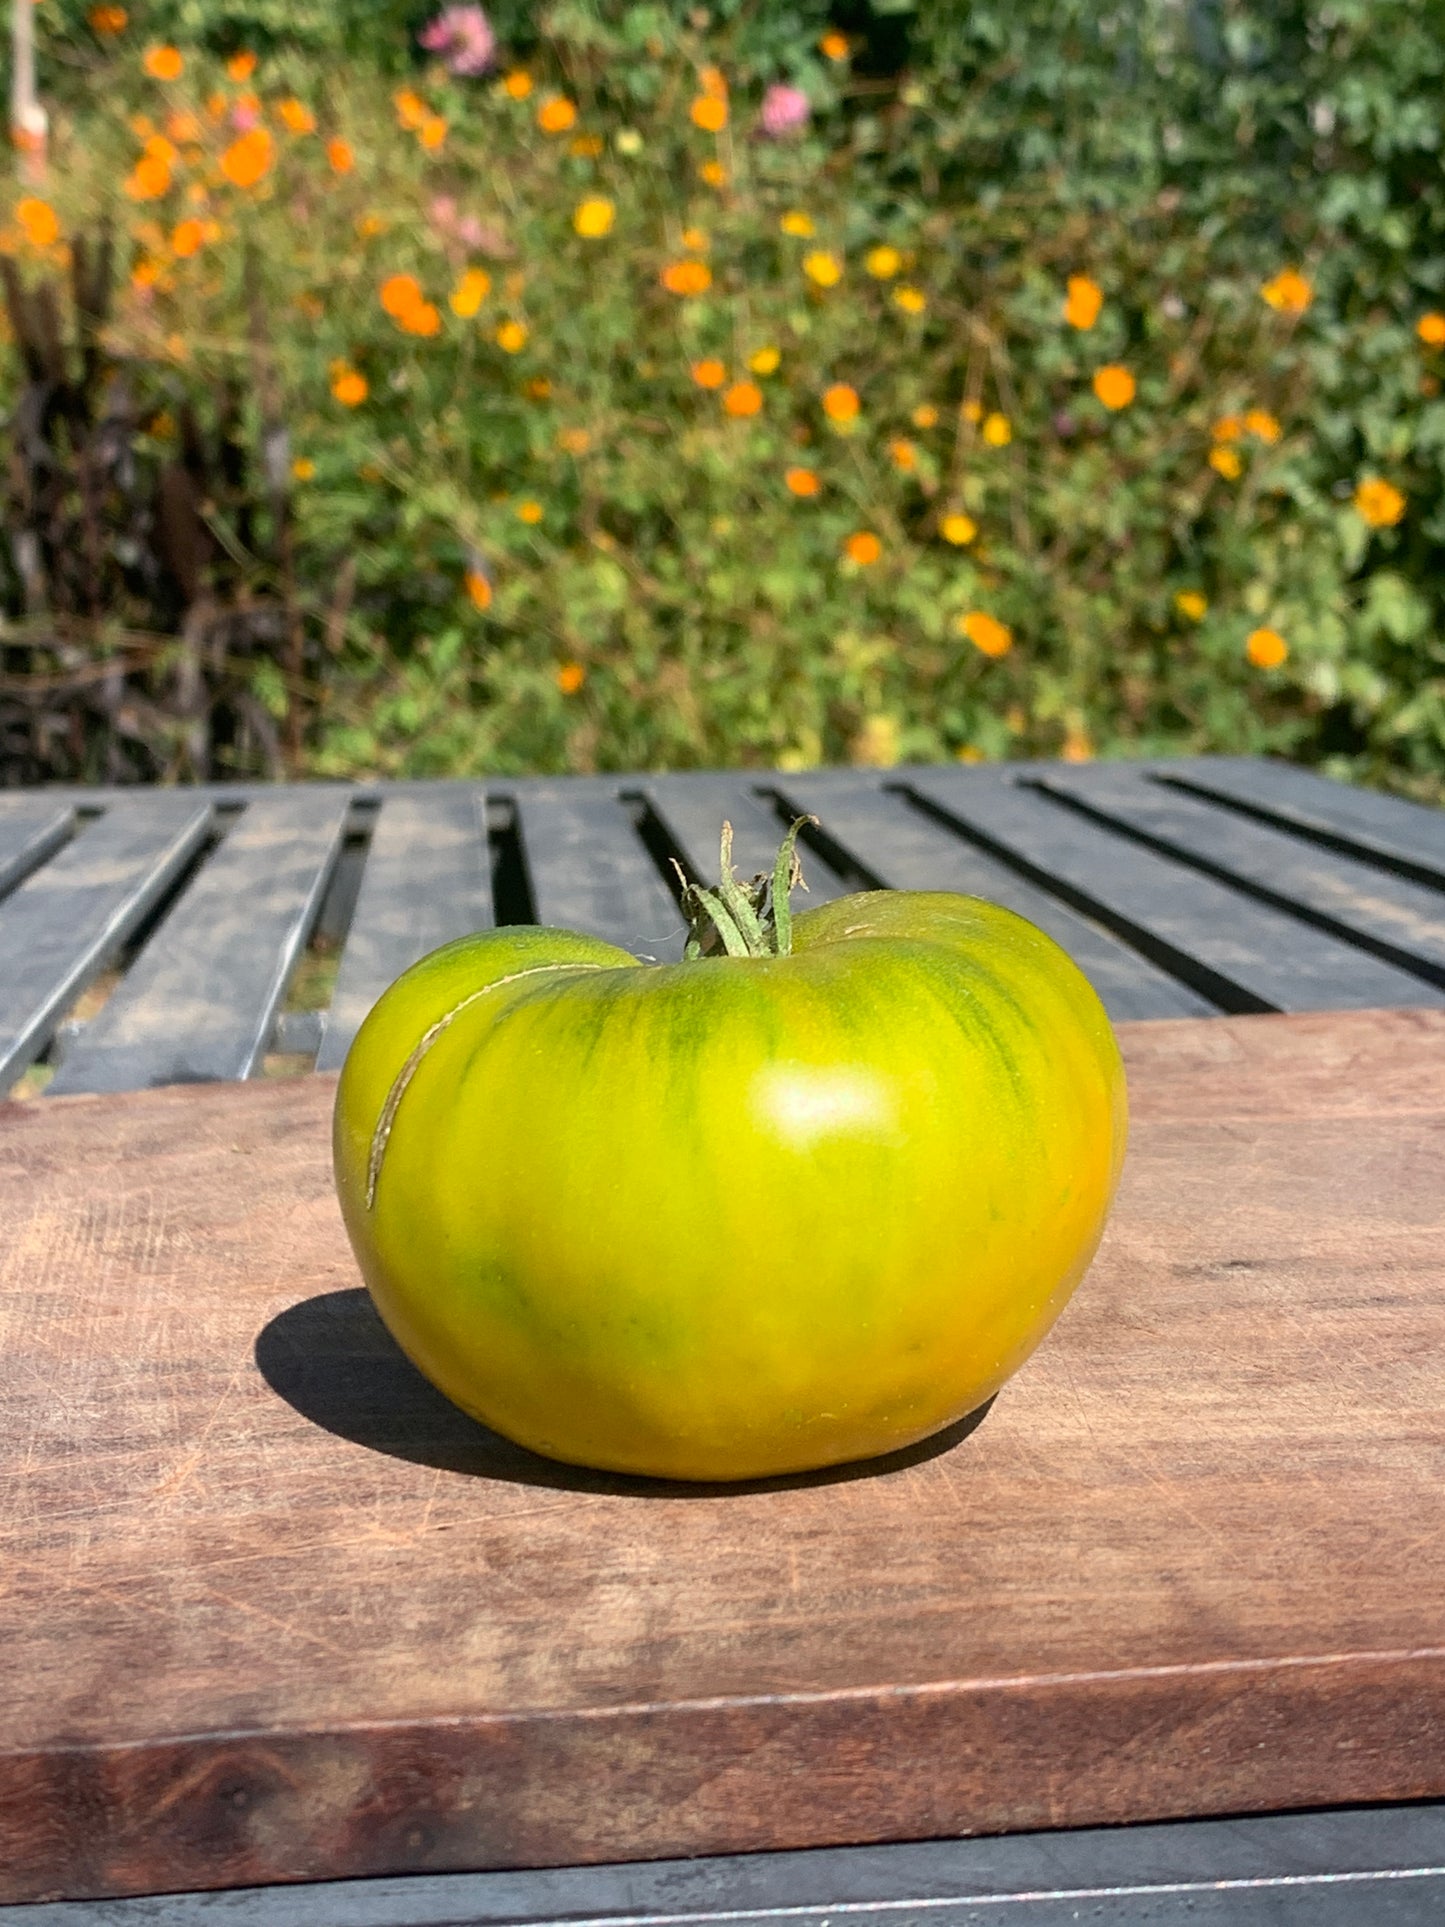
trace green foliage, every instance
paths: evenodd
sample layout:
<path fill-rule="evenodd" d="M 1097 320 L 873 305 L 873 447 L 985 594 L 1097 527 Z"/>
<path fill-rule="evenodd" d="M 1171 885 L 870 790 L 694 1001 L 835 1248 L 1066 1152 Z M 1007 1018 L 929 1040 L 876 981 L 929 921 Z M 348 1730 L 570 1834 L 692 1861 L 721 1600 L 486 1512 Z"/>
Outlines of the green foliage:
<path fill-rule="evenodd" d="M 849 62 L 820 51 L 821 6 L 688 8 L 577 1 L 492 13 L 507 51 L 537 82 L 529 98 L 417 66 L 400 113 L 378 69 L 411 63 L 417 13 L 399 2 L 340 10 L 277 0 L 157 0 L 145 28 L 186 48 L 186 75 L 164 88 L 75 25 L 107 85 L 57 131 L 53 200 L 70 233 L 115 210 L 141 281 L 117 305 L 107 342 L 156 421 L 140 455 L 163 461 L 166 428 L 244 371 L 253 447 L 282 420 L 292 458 L 293 578 L 256 548 L 247 595 L 292 598 L 308 633 L 304 689 L 265 659 L 249 672 L 257 702 L 280 719 L 304 700 L 311 769 L 411 773 L 1222 749 L 1278 751 L 1431 795 L 1445 780 L 1445 674 L 1439 546 L 1445 535 L 1445 368 L 1416 325 L 1445 302 L 1438 102 L 1445 51 L 1441 0 L 1012 1 L 860 14 Z M 238 188 L 218 164 L 235 126 L 206 119 L 208 96 L 236 97 L 218 57 L 242 43 L 265 55 L 253 80 L 277 146 L 260 181 Z M 199 114 L 163 197 L 136 203 L 113 189 L 136 159 L 135 111 L 163 130 L 167 109 Z M 804 86 L 815 107 L 811 131 L 787 143 L 757 137 L 758 99 L 777 78 Z M 708 65 L 728 75 L 731 122 L 715 135 L 688 117 Z M 386 313 L 378 294 L 398 274 L 418 283 L 420 330 Z M 1096 284 L 1103 307 L 1087 327 L 1064 319 L 1070 276 Z M 1355 507 L 1356 487 L 1376 477 L 1404 497 L 1399 520 Z M 554 91 L 578 103 L 575 128 L 541 132 L 536 106 Z M 708 264 L 705 292 L 670 293 L 659 277 L 683 259 Z M 176 256 L 174 227 L 189 214 L 216 227 L 198 253 Z M 287 132 L 279 101 L 294 92 L 317 114 L 317 133 Z M 607 234 L 576 232 L 578 205 L 601 197 L 614 211 Z M 857 391 L 856 421 L 831 420 L 823 399 L 835 383 Z M 1134 389 L 1108 407 L 1093 382 L 1104 368 L 1126 370 Z M 1259 630 L 1285 639 L 1283 664 L 1260 667 Z M 11 237 L 26 273 L 43 274 L 47 251 Z M 825 287 L 803 265 L 822 251 L 844 271 Z M 335 173 L 322 143 L 346 138 L 356 165 Z M 222 531 L 230 568 L 249 549 L 234 524 Z M 812 237 L 782 231 L 787 213 L 807 214 Z M 715 359 L 722 386 L 700 386 L 693 370 Z M 795 493 L 788 470 L 814 473 L 817 493 Z M 327 57 L 365 45 L 371 66 Z"/>

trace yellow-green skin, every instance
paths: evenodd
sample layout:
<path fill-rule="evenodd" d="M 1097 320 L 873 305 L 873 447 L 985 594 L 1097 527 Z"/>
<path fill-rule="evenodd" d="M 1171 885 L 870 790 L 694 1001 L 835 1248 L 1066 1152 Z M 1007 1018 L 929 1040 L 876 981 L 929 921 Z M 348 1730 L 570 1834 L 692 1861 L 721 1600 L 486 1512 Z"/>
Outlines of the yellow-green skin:
<path fill-rule="evenodd" d="M 1052 940 L 1009 910 L 950 894 L 875 892 L 839 900 L 795 918 L 793 955 L 644 965 L 605 942 L 569 932 L 518 926 L 458 941 L 421 960 L 386 993 L 360 1030 L 342 1073 L 335 1114 L 335 1171 L 348 1232 L 379 1313 L 409 1358 L 462 1409 L 535 1452 L 586 1466 L 694 1480 L 736 1480 L 819 1467 L 901 1449 L 979 1407 L 1031 1353 L 1057 1317 L 1097 1249 L 1124 1155 L 1127 1104 L 1122 1064 L 1105 1012 L 1085 978 Z"/>

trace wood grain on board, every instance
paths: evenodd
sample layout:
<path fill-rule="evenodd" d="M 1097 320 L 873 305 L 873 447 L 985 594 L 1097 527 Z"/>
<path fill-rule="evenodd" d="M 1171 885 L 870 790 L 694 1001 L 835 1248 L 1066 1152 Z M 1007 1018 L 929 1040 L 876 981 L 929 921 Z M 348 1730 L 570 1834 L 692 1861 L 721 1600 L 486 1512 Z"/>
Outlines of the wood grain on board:
<path fill-rule="evenodd" d="M 942 1445 L 844 1475 L 729 1491 L 610 1479 L 533 1459 L 454 1413 L 396 1355 L 361 1294 L 330 1192 L 327 1078 L 13 1104 L 0 1115 L 0 1900 L 177 1890 L 430 1869 L 531 1866 L 1084 1824 L 1445 1795 L 1445 1014 L 1415 1010 L 1172 1021 L 1123 1028 L 1136 1123 L 1123 1188 L 1103 1251 L 1058 1328 L 977 1425 Z"/>

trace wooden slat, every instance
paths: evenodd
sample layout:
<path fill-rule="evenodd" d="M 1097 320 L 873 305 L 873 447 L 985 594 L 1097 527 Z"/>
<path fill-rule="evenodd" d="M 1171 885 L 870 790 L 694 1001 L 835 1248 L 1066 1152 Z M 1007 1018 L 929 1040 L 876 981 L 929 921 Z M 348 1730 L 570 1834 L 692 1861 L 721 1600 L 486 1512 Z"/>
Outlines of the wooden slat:
<path fill-rule="evenodd" d="M 318 1070 L 339 1069 L 360 1024 L 379 997 L 403 970 L 438 946 L 493 924 L 484 799 L 482 791 L 439 789 L 386 795 L 373 829 L 359 891 L 316 1064 Z"/>
<path fill-rule="evenodd" d="M 1445 983 L 1445 894 L 1227 811 L 1179 790 L 1149 781 L 1143 773 L 1116 766 L 1046 775 L 1041 782 L 1049 791 L 1073 798 L 1106 819 L 1146 836 L 1169 854 L 1182 854 L 1229 881 L 1243 881 L 1268 901 L 1321 918 L 1347 939 L 1359 937 L 1400 966 L 1422 965 Z"/>
<path fill-rule="evenodd" d="M 650 781 L 645 792 L 679 847 L 694 879 L 708 886 L 718 881 L 720 832 L 723 821 L 731 822 L 734 834 L 733 857 L 735 872 L 745 881 L 760 873 L 771 873 L 786 825 L 767 801 L 758 796 L 752 782 L 742 776 L 694 774 Z M 832 900 L 848 888 L 821 857 L 804 849 L 803 862 L 807 891 L 795 898 L 795 909 Z"/>
<path fill-rule="evenodd" d="M 680 957 L 685 925 L 676 903 L 640 837 L 625 806 L 602 786 L 579 794 L 560 785 L 529 784 L 515 791 L 518 825 L 538 923 L 595 934 L 643 958 L 661 960 Z"/>
<path fill-rule="evenodd" d="M 902 797 L 852 781 L 786 779 L 789 802 L 819 814 L 824 830 L 884 886 L 910 890 L 948 890 L 981 896 L 1016 911 L 1053 937 L 1086 973 L 1114 1021 L 1212 1014 L 1214 1008 L 1205 998 L 1160 970 L 1105 931 L 909 805 Z"/>
<path fill-rule="evenodd" d="M 961 771 L 908 773 L 908 786 L 914 793 L 1019 862 L 1049 888 L 1071 896 L 1076 905 L 1126 936 L 1127 940 L 1226 1009 L 1292 1011 L 1434 1005 L 1445 1002 L 1443 993 L 1370 954 L 1117 835 L 999 774 Z"/>
<path fill-rule="evenodd" d="M 21 799 L 0 798 L 0 896 L 4 895 L 66 842 L 76 819 L 73 806 L 53 803 L 39 797 Z"/>
<path fill-rule="evenodd" d="M 265 1052 L 282 996 L 311 926 L 340 844 L 349 804 L 344 790 L 297 787 L 252 801 L 147 944 L 124 982 L 75 1042 L 49 1088 L 53 1094 L 141 1089 L 153 1085 L 249 1077 Z"/>
<path fill-rule="evenodd" d="M 1056 1328 L 975 1429 L 843 1474 L 708 1493 L 593 1474 L 534 1458 L 464 1418 L 405 1364 L 362 1292 L 336 1208 L 328 1128 L 334 1081 L 319 1077 L 0 1108 L 0 1900 L 648 1858 L 1443 1797 L 1445 1539 L 1438 1530 L 1445 1431 L 1445 1012 L 1370 1012 L 1124 1025 L 1133 1124 L 1122 1188 L 1103 1248 Z"/>
<path fill-rule="evenodd" d="M 1176 769 L 1156 766 L 1163 780 L 1261 811 L 1285 824 L 1348 844 L 1366 854 L 1379 856 L 1421 876 L 1424 880 L 1445 882 L 1445 810 L 1352 787 L 1291 765 L 1253 758 L 1204 758 L 1185 761 Z"/>
<path fill-rule="evenodd" d="M 169 793 L 124 800 L 84 827 L 74 841 L 17 888 L 0 905 L 0 1091 L 4 1091 L 43 1049 L 59 1018 L 93 978 L 110 963 L 205 839 L 211 819 L 211 804 L 202 798 Z"/>

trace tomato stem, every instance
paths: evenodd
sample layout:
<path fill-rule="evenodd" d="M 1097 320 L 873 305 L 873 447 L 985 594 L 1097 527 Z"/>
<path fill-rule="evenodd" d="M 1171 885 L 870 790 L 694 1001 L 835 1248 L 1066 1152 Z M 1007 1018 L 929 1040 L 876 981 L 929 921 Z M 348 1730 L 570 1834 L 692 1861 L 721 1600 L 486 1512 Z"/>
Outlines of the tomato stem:
<path fill-rule="evenodd" d="M 723 822 L 720 849 L 720 883 L 713 889 L 684 881 L 681 903 L 690 925 L 684 956 L 690 961 L 722 952 L 730 956 L 788 956 L 792 946 L 791 890 L 796 887 L 806 888 L 796 845 L 803 825 L 819 821 L 814 816 L 800 816 L 792 823 L 778 851 L 771 876 L 759 874 L 748 884 L 738 880 L 732 865 L 733 832 L 730 822 Z"/>

